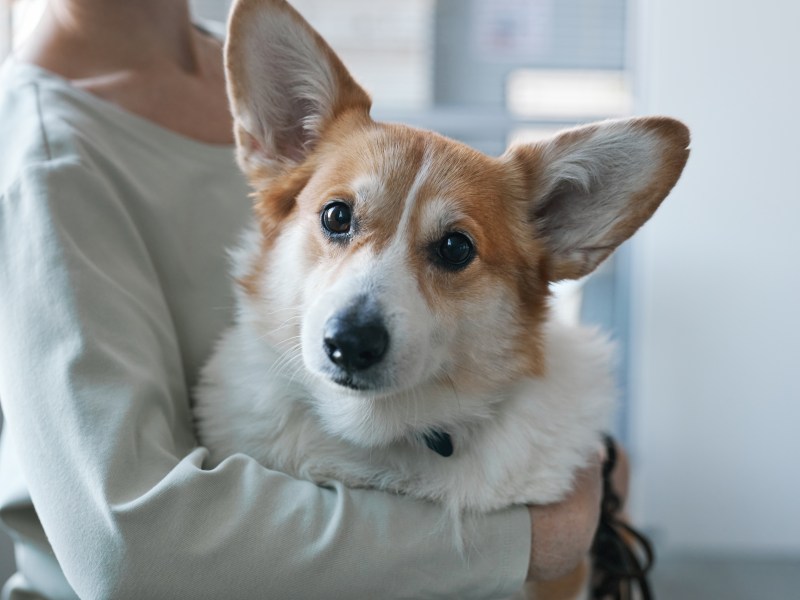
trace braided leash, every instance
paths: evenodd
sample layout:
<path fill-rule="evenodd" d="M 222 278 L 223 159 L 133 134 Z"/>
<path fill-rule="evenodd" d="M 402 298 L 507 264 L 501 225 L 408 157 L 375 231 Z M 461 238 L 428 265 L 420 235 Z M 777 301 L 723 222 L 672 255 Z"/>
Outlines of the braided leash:
<path fill-rule="evenodd" d="M 648 579 L 648 574 L 654 563 L 654 552 L 651 542 L 642 534 L 620 519 L 619 514 L 622 504 L 621 499 L 612 486 L 611 477 L 617 461 L 617 453 L 613 438 L 605 436 L 607 456 L 603 466 L 603 494 L 600 520 L 591 551 L 593 567 L 592 600 L 633 600 L 634 589 L 638 589 L 641 600 L 654 600 Z"/>

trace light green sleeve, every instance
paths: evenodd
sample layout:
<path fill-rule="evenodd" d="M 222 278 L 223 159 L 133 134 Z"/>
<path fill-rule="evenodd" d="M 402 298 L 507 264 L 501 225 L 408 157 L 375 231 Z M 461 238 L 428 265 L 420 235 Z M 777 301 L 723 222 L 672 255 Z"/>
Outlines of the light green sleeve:
<path fill-rule="evenodd" d="M 63 158 L 29 167 L 0 197 L 0 393 L 7 427 L 37 512 L 67 580 L 81 598 L 273 598 L 277 599 L 500 598 L 511 595 L 521 586 L 527 567 L 531 529 L 527 509 L 517 508 L 478 519 L 469 537 L 471 546 L 465 558 L 454 551 L 440 507 L 376 491 L 323 488 L 266 469 L 244 455 L 234 456 L 214 470 L 204 470 L 205 449 L 196 447 L 181 360 L 171 315 L 135 219 L 115 195 L 115 185 L 97 170 Z"/>

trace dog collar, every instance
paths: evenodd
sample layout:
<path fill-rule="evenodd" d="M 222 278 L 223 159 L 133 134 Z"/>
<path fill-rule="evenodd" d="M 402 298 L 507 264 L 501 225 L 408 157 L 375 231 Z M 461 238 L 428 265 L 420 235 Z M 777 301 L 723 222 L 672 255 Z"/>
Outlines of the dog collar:
<path fill-rule="evenodd" d="M 453 454 L 454 450 L 453 442 L 450 434 L 439 430 L 435 430 L 424 435 L 424 440 L 427 447 L 443 457 L 449 457 Z"/>

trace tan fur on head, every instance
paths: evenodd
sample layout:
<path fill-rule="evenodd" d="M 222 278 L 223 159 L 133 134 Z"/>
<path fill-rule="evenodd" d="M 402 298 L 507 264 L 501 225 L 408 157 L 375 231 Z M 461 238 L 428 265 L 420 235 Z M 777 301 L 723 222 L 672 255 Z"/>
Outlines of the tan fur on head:
<path fill-rule="evenodd" d="M 275 189 L 296 195 L 298 185 L 314 170 L 308 161 L 323 160 L 314 150 L 326 138 L 331 146 L 351 133 L 379 128 L 369 117 L 370 97 L 355 82 L 330 47 L 285 0 L 237 0 L 233 8 L 225 54 L 229 94 L 234 115 L 239 161 L 259 195 L 259 210 L 265 235 L 277 216 L 267 208 L 276 207 L 278 219 L 290 213 L 291 199 L 281 198 Z M 650 217 L 678 179 L 688 157 L 689 133 L 682 123 L 662 116 L 603 122 L 566 131 L 548 141 L 512 148 L 499 160 L 505 169 L 493 191 L 515 188 L 505 196 L 523 195 L 529 228 L 549 252 L 547 279 L 553 281 L 587 275 Z M 460 198 L 469 197 L 469 176 L 460 181 L 452 180 L 451 194 Z M 401 161 L 394 177 L 410 177 Z M 486 160 L 484 170 L 499 172 L 492 160 Z M 479 180 L 482 172 L 461 171 Z M 451 158 L 454 165 L 459 163 L 458 150 Z M 502 244 L 502 236 L 494 236 L 494 244 Z M 292 171 L 302 165 L 302 172 Z"/>

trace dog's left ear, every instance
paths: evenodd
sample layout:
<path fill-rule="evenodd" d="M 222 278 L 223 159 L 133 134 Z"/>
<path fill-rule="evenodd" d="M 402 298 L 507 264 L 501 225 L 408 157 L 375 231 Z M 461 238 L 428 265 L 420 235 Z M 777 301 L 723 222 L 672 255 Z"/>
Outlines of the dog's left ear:
<path fill-rule="evenodd" d="M 541 143 L 513 147 L 501 158 L 523 175 L 530 219 L 550 254 L 551 280 L 576 279 L 588 274 L 649 219 L 678 180 L 688 158 L 689 131 L 681 122 L 663 117 L 651 117 L 603 122 L 566 131 Z"/>
<path fill-rule="evenodd" d="M 356 83 L 331 48 L 297 11 L 284 0 L 237 0 L 232 8 L 225 51 L 226 72 L 229 97 L 234 118 L 240 167 L 252 178 L 271 177 L 301 163 L 311 151 L 328 126 L 340 115 L 349 110 L 355 110 L 366 116 L 370 111 L 371 99 Z"/>

